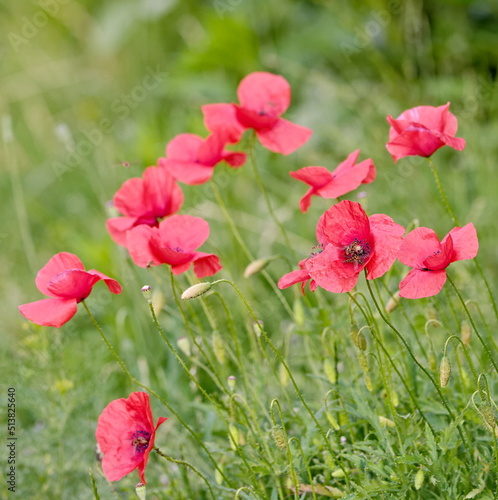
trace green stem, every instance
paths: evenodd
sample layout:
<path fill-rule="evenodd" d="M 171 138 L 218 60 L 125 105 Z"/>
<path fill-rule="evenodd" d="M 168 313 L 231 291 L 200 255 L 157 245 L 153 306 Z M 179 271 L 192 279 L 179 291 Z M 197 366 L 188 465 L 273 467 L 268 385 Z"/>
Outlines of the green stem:
<path fill-rule="evenodd" d="M 450 283 L 453 289 L 458 297 L 467 316 L 471 324 L 473 329 L 484 348 L 494 368 L 498 373 L 498 367 L 494 358 L 488 346 L 479 332 L 476 326 L 472 316 L 469 311 L 465 302 L 459 291 L 453 281 L 449 275 L 447 275 L 448 282 Z"/>
<path fill-rule="evenodd" d="M 448 199 L 443 188 L 438 174 L 434 164 L 431 158 L 427 158 L 432 171 L 438 188 L 444 205 L 448 213 L 457 227 L 459 224 L 454 212 L 451 207 L 449 203 Z M 498 321 L 498 307 L 493 294 L 490 286 L 478 261 L 476 257 L 473 260 L 477 270 L 486 287 L 495 315 L 495 316 Z"/>
<path fill-rule="evenodd" d="M 297 257 L 295 253 L 292 245 L 289 239 L 286 231 L 274 212 L 271 202 L 261 177 L 258 170 L 254 152 L 255 148 L 256 132 L 253 130 L 250 143 L 250 157 L 253 168 L 255 178 L 260 190 L 262 193 L 266 203 L 270 215 L 274 222 L 278 227 L 284 239 L 287 248 L 291 250 L 294 260 L 297 261 Z"/>
<path fill-rule="evenodd" d="M 455 421 L 455 417 L 444 397 L 439 386 L 429 372 L 416 358 L 407 342 L 401 334 L 388 319 L 383 313 L 377 301 L 370 285 L 369 280 L 365 280 L 374 304 L 383 320 L 396 335 L 400 340 L 414 362 L 428 378 L 434 387 L 442 403 L 451 419 Z M 462 431 L 459 425 L 457 428 L 463 443 L 466 453 L 468 453 L 468 447 Z"/>
<path fill-rule="evenodd" d="M 216 200 L 226 219 L 235 238 L 250 262 L 255 261 L 254 257 L 242 238 L 227 208 L 215 183 L 210 182 Z M 294 313 L 291 307 L 290 307 L 281 291 L 266 270 L 262 270 L 262 275 L 263 275 L 286 310 L 290 317 L 294 318 Z"/>
<path fill-rule="evenodd" d="M 194 432 L 193 430 L 169 404 L 154 391 L 140 382 L 131 374 L 122 360 L 116 352 L 103 332 L 103 331 L 88 307 L 84 299 L 81 303 L 82 303 L 93 324 L 101 336 L 102 339 L 114 358 L 131 381 L 146 390 L 162 403 L 178 420 L 182 426 L 186 429 L 205 452 L 209 459 L 229 486 L 233 487 L 230 481 L 220 468 L 217 462 L 204 444 Z"/>
<path fill-rule="evenodd" d="M 202 479 L 208 488 L 212 498 L 216 500 L 213 491 L 209 482 L 205 476 L 192 465 L 182 460 L 174 459 L 165 454 L 161 450 L 156 447 L 152 448 L 156 453 L 170 462 L 176 464 L 181 465 L 190 469 Z"/>
<path fill-rule="evenodd" d="M 214 281 L 212 284 L 223 283 L 227 283 L 235 290 L 239 297 L 241 299 L 254 322 L 258 327 L 262 335 L 286 371 L 299 399 L 315 424 L 331 456 L 334 456 L 334 452 L 332 448 L 329 440 L 325 432 L 323 427 L 317 419 L 314 413 L 305 400 L 301 392 L 287 363 L 273 343 L 267 333 L 261 325 L 251 307 L 244 296 L 235 283 L 225 279 Z M 349 487 L 350 480 L 348 472 L 341 463 L 341 468 L 344 472 L 346 481 Z"/>

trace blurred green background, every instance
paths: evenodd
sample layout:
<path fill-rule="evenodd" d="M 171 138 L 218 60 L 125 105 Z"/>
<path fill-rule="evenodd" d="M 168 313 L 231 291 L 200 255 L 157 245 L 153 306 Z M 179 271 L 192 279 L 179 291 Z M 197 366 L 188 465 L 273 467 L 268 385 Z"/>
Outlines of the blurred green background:
<path fill-rule="evenodd" d="M 82 311 L 61 330 L 39 328 L 24 321 L 17 311 L 17 305 L 42 298 L 33 283 L 36 273 L 56 251 L 76 252 L 88 268 L 95 268 L 123 282 L 125 294 L 112 297 L 98 284 L 88 302 L 135 374 L 164 389 L 172 403 L 181 405 L 185 381 L 178 382 L 178 368 L 152 338 L 140 286 L 166 277 L 133 268 L 105 231 L 106 204 L 127 177 L 140 176 L 144 167 L 155 164 L 171 137 L 184 131 L 205 135 L 200 106 L 207 103 L 236 101 L 236 85 L 248 72 L 265 70 L 283 75 L 293 87 L 292 105 L 285 117 L 315 130 L 312 139 L 294 155 L 283 157 L 258 149 L 260 168 L 279 218 L 290 231 L 298 256 L 306 256 L 314 244 L 316 219 L 330 204 L 317 198 L 308 214 L 302 216 L 297 207 L 305 186 L 290 179 L 288 172 L 307 165 L 323 165 L 332 169 L 354 149 L 361 148 L 360 160 L 372 157 L 378 169 L 377 181 L 367 188 L 366 206 L 373 213 L 386 213 L 405 226 L 414 219 L 444 235 L 451 227 L 443 212 L 425 160 L 408 158 L 395 166 L 385 148 L 389 128 L 385 118 L 417 105 L 439 105 L 449 102 L 459 121 L 458 136 L 467 139 L 465 152 L 458 154 L 446 147 L 433 157 L 460 221 L 475 223 L 480 240 L 481 261 L 495 292 L 498 273 L 496 244 L 498 129 L 497 65 L 498 57 L 498 2 L 481 0 L 395 1 L 173 0 L 43 0 L 0 3 L 0 97 L 2 174 L 0 178 L 2 326 L 2 406 L 6 398 L 6 387 L 18 388 L 18 490 L 23 498 L 91 498 L 89 468 L 93 466 L 94 430 L 97 416 L 111 399 L 126 396 L 133 389 L 115 364 Z M 246 167 L 234 173 L 221 165 L 216 172 L 217 183 L 247 243 L 257 257 L 279 253 L 292 257 L 268 218 L 263 201 Z M 224 276 L 240 280 L 247 261 L 230 234 L 207 186 L 184 189 L 186 197 L 183 212 L 209 219 L 212 235 L 205 249 L 218 252 L 225 266 Z M 178 320 L 172 313 L 163 318 L 169 331 L 178 336 Z M 241 284 L 253 298 L 266 288 L 245 282 Z M 175 441 L 176 426 L 172 423 L 161 439 Z M 287 268 L 278 262 L 271 272 L 277 279 Z M 101 488 L 108 488 L 99 475 Z"/>

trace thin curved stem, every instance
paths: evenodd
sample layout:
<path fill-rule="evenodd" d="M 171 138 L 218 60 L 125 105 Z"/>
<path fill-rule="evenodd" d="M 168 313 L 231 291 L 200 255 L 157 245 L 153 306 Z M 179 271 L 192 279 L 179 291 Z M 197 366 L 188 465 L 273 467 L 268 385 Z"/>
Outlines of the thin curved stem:
<path fill-rule="evenodd" d="M 295 253 L 292 245 L 289 239 L 286 231 L 274 212 L 271 202 L 261 177 L 259 173 L 254 153 L 255 147 L 256 132 L 253 130 L 250 143 L 250 157 L 253 168 L 255 178 L 260 190 L 262 193 L 264 198 L 270 215 L 274 222 L 278 227 L 284 239 L 287 248 L 291 250 L 294 260 L 297 261 L 297 257 Z"/>
<path fill-rule="evenodd" d="M 244 296 L 235 283 L 225 279 L 215 281 L 211 284 L 224 283 L 229 284 L 236 292 L 242 301 L 253 320 L 260 330 L 262 335 L 286 371 L 299 399 L 310 416 L 322 437 L 325 445 L 332 456 L 334 456 L 334 452 L 331 446 L 330 442 L 324 429 L 307 403 L 303 396 L 287 363 L 273 343 L 267 333 L 258 321 L 254 312 Z M 340 466 L 344 473 L 348 487 L 350 482 L 348 472 L 341 463 Z"/>
<path fill-rule="evenodd" d="M 471 324 L 473 329 L 484 348 L 494 368 L 498 373 L 498 367 L 494 358 L 489 348 L 489 347 L 480 334 L 476 326 L 472 316 L 469 311 L 465 302 L 458 289 L 449 275 L 447 275 L 448 282 L 450 283 L 453 289 L 458 297 L 467 316 Z"/>
<path fill-rule="evenodd" d="M 192 465 L 182 460 L 174 459 L 163 453 L 159 448 L 155 447 L 153 449 L 156 453 L 170 462 L 179 465 L 181 465 L 190 469 L 203 480 L 206 485 L 207 486 L 213 500 L 216 500 L 213 491 L 209 482 L 205 476 Z"/>
<path fill-rule="evenodd" d="M 207 456 L 221 476 L 231 488 L 233 487 L 230 481 L 219 466 L 218 463 L 211 454 L 203 442 L 199 438 L 192 429 L 170 405 L 160 396 L 154 391 L 136 379 L 129 371 L 123 361 L 116 352 L 103 332 L 103 331 L 88 307 L 85 301 L 83 299 L 82 303 L 93 324 L 101 336 L 102 339 L 114 358 L 131 381 L 146 390 L 162 403 L 178 420 L 182 426 L 186 429 L 205 452 Z"/>

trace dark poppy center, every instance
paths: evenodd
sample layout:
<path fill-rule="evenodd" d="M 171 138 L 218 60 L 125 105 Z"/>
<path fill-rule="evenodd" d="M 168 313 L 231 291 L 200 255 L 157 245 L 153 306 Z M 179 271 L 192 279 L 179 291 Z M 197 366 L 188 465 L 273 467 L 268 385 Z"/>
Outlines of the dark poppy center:
<path fill-rule="evenodd" d="M 362 265 L 368 258 L 371 252 L 369 245 L 369 243 L 363 240 L 359 240 L 355 238 L 351 243 L 344 248 L 344 256 L 345 258 L 343 262 L 348 263 L 354 263 L 358 265 Z"/>
<path fill-rule="evenodd" d="M 152 434 L 146 431 L 139 430 L 133 434 L 131 443 L 137 452 L 142 453 L 148 448 L 151 435 Z"/>

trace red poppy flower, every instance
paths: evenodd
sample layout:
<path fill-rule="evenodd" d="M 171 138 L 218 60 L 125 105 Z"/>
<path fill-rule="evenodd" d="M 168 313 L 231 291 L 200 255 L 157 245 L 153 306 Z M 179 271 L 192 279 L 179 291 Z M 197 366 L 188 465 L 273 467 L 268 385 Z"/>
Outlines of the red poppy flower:
<path fill-rule="evenodd" d="M 183 203 L 183 193 L 173 177 L 163 169 L 154 166 L 145 169 L 142 178 L 132 178 L 126 181 L 116 193 L 113 200 L 114 205 L 125 217 L 110 218 L 107 222 L 107 228 L 114 241 L 120 245 L 126 246 L 126 232 L 137 225 L 144 224 L 153 226 L 157 224 L 159 219 L 177 212 Z"/>
<path fill-rule="evenodd" d="M 349 291 L 354 287 L 361 271 L 365 268 L 367 272 L 367 279 L 375 279 L 387 272 L 396 258 L 399 249 L 402 243 L 403 227 L 397 224 L 389 217 L 382 214 L 378 214 L 368 217 L 359 203 L 348 201 L 342 201 L 333 206 L 322 215 L 317 226 L 317 238 L 323 250 L 307 260 L 305 266 L 311 279 L 315 281 L 317 285 L 331 292 L 340 293 Z"/>
<path fill-rule="evenodd" d="M 389 133 L 389 142 L 386 146 L 394 161 L 407 156 L 416 156 L 429 157 L 438 149 L 447 145 L 459 151 L 463 150 L 466 144 L 464 139 L 455 137 L 458 126 L 457 119 L 449 110 L 450 103 L 437 107 L 421 106 L 410 109 L 404 112 L 396 119 L 388 115 L 387 120 L 391 126 Z"/>
<path fill-rule="evenodd" d="M 413 299 L 433 296 L 440 292 L 446 280 L 446 267 L 454 261 L 472 259 L 476 256 L 478 249 L 478 240 L 474 225 L 470 223 L 463 227 L 455 227 L 440 242 L 436 234 L 432 229 L 424 227 L 416 228 L 406 236 L 397 258 L 404 264 L 413 268 L 400 284 L 400 296 Z"/>
<path fill-rule="evenodd" d="M 265 72 L 254 72 L 245 77 L 240 83 L 237 92 L 240 104 L 210 104 L 202 107 L 205 123 L 208 130 L 222 134 L 228 141 L 234 143 L 239 141 L 245 130 L 250 128 L 254 129 L 262 145 L 272 151 L 286 155 L 292 153 L 306 142 L 312 134 L 311 130 L 280 118 L 290 105 L 291 91 L 289 83 L 281 76 Z"/>
<path fill-rule="evenodd" d="M 95 270 L 85 271 L 82 263 L 76 255 L 65 252 L 54 255 L 38 273 L 35 280 L 36 285 L 39 290 L 50 298 L 18 306 L 21 314 L 34 323 L 45 326 L 60 327 L 72 318 L 77 310 L 77 304 L 89 296 L 96 282 L 103 280 L 112 293 L 119 294 L 122 290 L 120 284 L 115 280 Z"/>
<path fill-rule="evenodd" d="M 355 165 L 360 151 L 356 150 L 348 156 L 346 160 L 339 164 L 337 168 L 332 172 L 321 166 L 309 166 L 289 173 L 292 177 L 312 186 L 300 200 L 300 209 L 304 214 L 308 209 L 313 195 L 320 196 L 324 198 L 336 198 L 345 194 L 355 189 L 361 184 L 371 183 L 375 178 L 376 170 L 372 160 L 370 159 L 365 160 Z"/>
<path fill-rule="evenodd" d="M 169 142 L 166 148 L 166 157 L 159 158 L 158 165 L 164 168 L 179 181 L 191 185 L 201 184 L 207 182 L 212 176 L 216 165 L 222 161 L 227 162 L 232 168 L 237 168 L 243 165 L 246 159 L 246 154 L 241 152 L 235 152 L 223 149 L 226 143 L 220 134 L 212 134 L 208 138 L 204 139 L 194 134 L 185 133 L 177 136 Z"/>
<path fill-rule="evenodd" d="M 160 417 L 154 427 L 154 423 L 148 394 L 144 392 L 133 392 L 129 397 L 115 400 L 108 404 L 99 417 L 96 432 L 96 437 L 100 450 L 103 454 L 102 467 L 105 475 L 109 481 L 117 481 L 137 468 L 142 483 L 146 483 L 144 474 L 150 452 L 154 447 L 155 435 L 158 428 L 168 418 Z"/>
<path fill-rule="evenodd" d="M 127 247 L 132 258 L 139 267 L 146 267 L 164 264 L 171 265 L 173 274 L 179 274 L 188 270 L 193 262 L 195 275 L 199 278 L 213 275 L 222 268 L 219 259 L 216 255 L 195 251 L 205 242 L 209 235 L 209 224 L 201 218 L 185 215 L 175 215 L 163 220 L 156 228 L 144 225 L 135 227 L 127 233 Z"/>
<path fill-rule="evenodd" d="M 304 259 L 299 262 L 299 270 L 293 271 L 285 275 L 279 279 L 278 286 L 280 289 L 284 289 L 298 283 L 301 283 L 301 291 L 304 295 L 305 286 L 309 281 L 309 285 L 311 292 L 315 291 L 317 286 L 314 280 L 312 280 L 306 268 L 306 263 L 308 259 Z"/>

